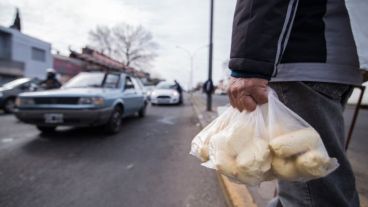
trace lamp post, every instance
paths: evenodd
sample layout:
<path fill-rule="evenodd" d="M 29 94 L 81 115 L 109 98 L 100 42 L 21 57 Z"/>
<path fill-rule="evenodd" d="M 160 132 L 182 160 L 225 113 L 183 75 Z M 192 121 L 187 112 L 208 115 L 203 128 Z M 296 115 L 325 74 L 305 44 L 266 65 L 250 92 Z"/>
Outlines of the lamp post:
<path fill-rule="evenodd" d="M 197 53 L 202 49 L 208 46 L 209 45 L 206 45 L 202 46 L 198 48 L 192 52 L 189 50 L 185 48 L 180 46 L 176 46 L 176 48 L 183 50 L 188 55 L 190 59 L 190 77 L 188 83 L 188 90 L 190 90 L 193 86 L 193 77 L 194 63 L 194 59 Z"/>
<path fill-rule="evenodd" d="M 209 62 L 208 77 L 208 81 L 212 81 L 212 72 L 213 54 L 213 31 L 214 7 L 214 0 L 210 0 L 210 26 L 209 49 Z M 207 111 L 211 111 L 212 109 L 212 95 L 211 93 L 207 93 Z"/>

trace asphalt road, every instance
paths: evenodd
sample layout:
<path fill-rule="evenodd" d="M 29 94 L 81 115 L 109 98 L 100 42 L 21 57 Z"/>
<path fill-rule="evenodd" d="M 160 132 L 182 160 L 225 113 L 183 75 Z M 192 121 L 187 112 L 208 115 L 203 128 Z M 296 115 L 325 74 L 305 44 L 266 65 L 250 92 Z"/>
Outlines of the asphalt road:
<path fill-rule="evenodd" d="M 200 166 L 198 160 L 188 154 L 192 137 L 200 130 L 191 106 L 187 101 L 185 106 L 179 107 L 175 106 L 153 107 L 149 108 L 147 117 L 141 119 L 133 117 L 124 120 L 122 132 L 113 136 L 107 136 L 97 128 L 93 129 L 63 129 L 51 138 L 42 137 L 33 126 L 18 123 L 12 115 L 0 115 L 0 207 L 101 207 L 177 207 L 188 207 L 225 206 L 225 201 L 214 172 Z"/>

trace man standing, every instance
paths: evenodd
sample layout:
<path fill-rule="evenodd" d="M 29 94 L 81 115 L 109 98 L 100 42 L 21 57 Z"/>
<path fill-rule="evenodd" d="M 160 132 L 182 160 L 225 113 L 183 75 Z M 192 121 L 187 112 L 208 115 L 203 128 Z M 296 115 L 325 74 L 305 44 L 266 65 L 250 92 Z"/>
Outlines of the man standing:
<path fill-rule="evenodd" d="M 344 0 L 238 0 L 234 17 L 231 56 L 229 66 L 232 71 L 229 89 L 229 97 L 232 105 L 240 110 L 253 111 L 257 104 L 263 104 L 267 102 L 267 86 L 271 87 L 278 93 L 280 100 L 314 127 L 320 134 L 330 156 L 338 159 L 340 167 L 327 177 L 304 183 L 279 181 L 278 186 L 278 196 L 269 206 L 298 207 L 310 206 L 321 207 L 359 207 L 359 201 L 352 169 L 344 151 L 344 132 L 343 109 L 352 90 L 352 85 L 361 85 L 361 75 L 359 71 L 359 62 L 348 15 Z"/>
<path fill-rule="evenodd" d="M 179 104 L 183 104 L 183 90 L 181 86 L 177 80 L 174 80 L 174 81 L 176 88 L 176 89 L 179 94 Z"/>

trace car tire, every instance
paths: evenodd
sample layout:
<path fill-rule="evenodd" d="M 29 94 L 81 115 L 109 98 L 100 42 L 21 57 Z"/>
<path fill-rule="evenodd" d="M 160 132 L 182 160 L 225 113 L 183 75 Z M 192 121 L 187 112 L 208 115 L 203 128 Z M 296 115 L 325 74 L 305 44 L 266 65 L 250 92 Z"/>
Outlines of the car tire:
<path fill-rule="evenodd" d="M 152 103 L 151 101 L 151 106 L 156 106 L 157 104 L 156 103 Z"/>
<path fill-rule="evenodd" d="M 15 98 L 7 98 L 9 99 L 5 100 L 4 107 L 4 112 L 7 113 L 13 113 L 16 107 L 15 104 Z"/>
<path fill-rule="evenodd" d="M 55 133 L 56 127 L 54 126 L 37 126 L 37 129 L 43 133 L 44 134 L 50 134 Z"/>
<path fill-rule="evenodd" d="M 138 117 L 142 118 L 145 117 L 146 114 L 147 104 L 146 102 L 143 107 L 138 111 Z"/>
<path fill-rule="evenodd" d="M 116 106 L 114 109 L 108 122 L 104 127 L 106 132 L 110 134 L 115 134 L 119 132 L 121 128 L 123 112 L 123 108 L 120 106 Z"/>

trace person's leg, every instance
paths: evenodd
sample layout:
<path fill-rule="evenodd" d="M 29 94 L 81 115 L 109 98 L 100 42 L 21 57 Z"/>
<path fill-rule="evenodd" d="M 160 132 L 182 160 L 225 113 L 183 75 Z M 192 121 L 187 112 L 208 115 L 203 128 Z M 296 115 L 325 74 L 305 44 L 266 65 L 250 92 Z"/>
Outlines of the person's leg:
<path fill-rule="evenodd" d="M 288 107 L 295 112 L 315 128 L 320 134 L 324 144 L 330 156 L 338 159 L 340 165 L 338 169 L 326 177 L 314 180 L 304 183 L 279 181 L 278 192 L 278 198 L 283 207 L 301 207 L 305 206 L 324 207 L 359 207 L 359 200 L 355 185 L 355 180 L 350 163 L 347 158 L 344 150 L 345 136 L 344 130 L 343 111 L 347 96 L 350 95 L 351 87 L 346 85 L 323 83 L 286 82 L 284 83 L 271 83 L 270 85 L 277 93 L 281 101 Z"/>

